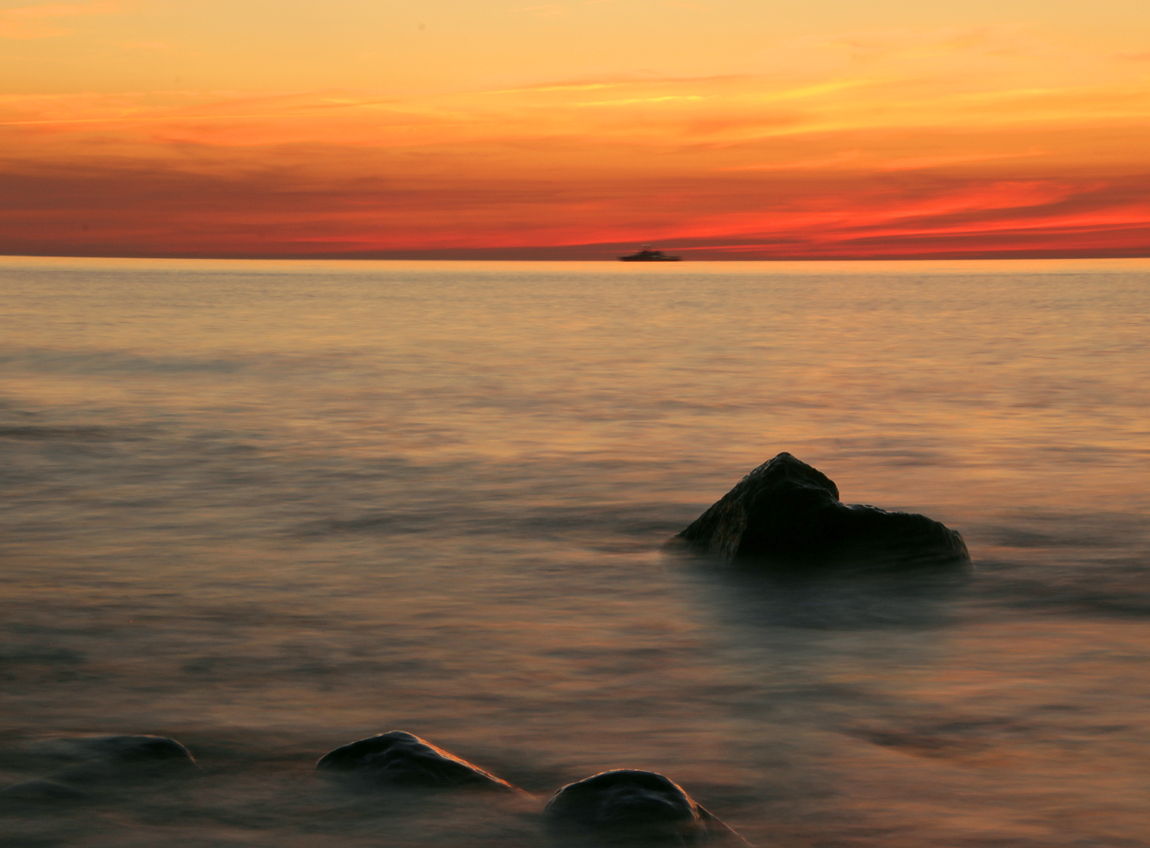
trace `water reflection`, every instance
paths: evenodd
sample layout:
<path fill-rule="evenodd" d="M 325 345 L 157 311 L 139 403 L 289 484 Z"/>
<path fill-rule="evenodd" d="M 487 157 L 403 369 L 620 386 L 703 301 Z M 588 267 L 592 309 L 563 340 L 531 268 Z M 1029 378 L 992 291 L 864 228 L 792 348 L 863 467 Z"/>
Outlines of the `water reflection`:
<path fill-rule="evenodd" d="M 674 556 L 694 573 L 717 618 L 737 625 L 769 630 L 781 627 L 844 630 L 891 627 L 940 627 L 952 620 L 956 599 L 970 584 L 973 572 L 967 567 L 927 566 L 920 570 L 906 569 L 901 561 L 896 569 L 870 562 L 807 573 L 772 573 L 752 565 L 727 565 L 707 558 Z"/>

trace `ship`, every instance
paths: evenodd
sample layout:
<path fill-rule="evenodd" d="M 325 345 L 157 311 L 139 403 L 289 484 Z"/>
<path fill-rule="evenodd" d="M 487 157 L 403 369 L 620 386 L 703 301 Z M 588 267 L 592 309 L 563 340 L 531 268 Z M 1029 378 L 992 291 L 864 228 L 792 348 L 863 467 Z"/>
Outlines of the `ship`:
<path fill-rule="evenodd" d="M 651 249 L 649 245 L 644 245 L 639 252 L 619 257 L 619 261 L 626 261 L 630 262 L 639 261 L 661 262 L 670 261 L 680 261 L 681 257 L 667 254 L 660 250 L 656 249 Z"/>

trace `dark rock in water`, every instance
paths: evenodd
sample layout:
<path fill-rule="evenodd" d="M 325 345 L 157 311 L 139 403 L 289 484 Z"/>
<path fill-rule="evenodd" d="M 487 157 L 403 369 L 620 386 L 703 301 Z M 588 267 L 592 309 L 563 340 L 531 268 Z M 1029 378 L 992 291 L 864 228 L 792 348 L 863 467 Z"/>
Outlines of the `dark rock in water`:
<path fill-rule="evenodd" d="M 74 787 L 49 779 L 37 778 L 10 785 L 0 790 L 0 806 L 35 804 L 57 804 L 63 802 L 74 802 L 89 799 L 88 793 Z"/>
<path fill-rule="evenodd" d="M 197 771 L 195 760 L 185 746 L 170 738 L 151 735 L 116 735 L 112 736 L 77 737 L 48 740 L 37 745 L 34 750 L 41 756 L 70 763 L 66 769 L 54 775 L 54 779 L 74 783 L 128 782 L 191 774 Z"/>
<path fill-rule="evenodd" d="M 891 567 L 970 562 L 966 546 L 958 533 L 922 515 L 887 511 L 866 505 L 841 504 L 836 484 L 820 472 L 784 451 L 752 472 L 672 540 L 696 551 L 718 555 L 730 560 L 756 559 L 780 567 L 865 561 L 881 562 Z"/>
<path fill-rule="evenodd" d="M 396 730 L 357 741 L 333 750 L 318 761 L 317 770 L 352 778 L 369 785 L 397 787 L 428 788 L 463 787 L 523 793 L 518 788 L 464 760 L 410 733 Z"/>
<path fill-rule="evenodd" d="M 703 845 L 720 840 L 730 840 L 736 844 L 746 844 L 735 832 L 692 799 L 681 787 L 663 775 L 643 770 L 621 769 L 603 772 L 563 787 L 549 800 L 544 812 L 548 827 L 555 838 L 568 845 L 637 846 L 686 846 Z"/>

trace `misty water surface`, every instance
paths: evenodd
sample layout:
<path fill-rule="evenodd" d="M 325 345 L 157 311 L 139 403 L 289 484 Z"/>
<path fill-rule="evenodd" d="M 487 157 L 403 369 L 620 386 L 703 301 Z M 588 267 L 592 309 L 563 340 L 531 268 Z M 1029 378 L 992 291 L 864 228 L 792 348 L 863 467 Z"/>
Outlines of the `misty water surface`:
<path fill-rule="evenodd" d="M 53 772 L 39 740 L 86 733 L 159 733 L 184 741 L 203 767 L 192 781 L 109 789 L 93 803 L 6 807 L 0 815 L 10 846 L 543 846 L 534 804 L 438 795 L 419 802 L 342 793 L 314 778 L 314 761 L 336 745 L 399 727 L 423 736 L 544 798 L 565 783 L 614 766 L 663 771 L 758 846 L 1145 846 L 1150 804 L 1150 503 L 1145 466 L 1150 448 L 1150 265 L 1145 262 L 742 264 L 266 263 L 0 260 L 0 611 L 0 786 Z M 966 585 L 779 584 L 659 553 L 659 546 L 758 464 L 786 449 L 835 479 L 845 500 L 925 513 L 963 532 L 976 563 Z"/>

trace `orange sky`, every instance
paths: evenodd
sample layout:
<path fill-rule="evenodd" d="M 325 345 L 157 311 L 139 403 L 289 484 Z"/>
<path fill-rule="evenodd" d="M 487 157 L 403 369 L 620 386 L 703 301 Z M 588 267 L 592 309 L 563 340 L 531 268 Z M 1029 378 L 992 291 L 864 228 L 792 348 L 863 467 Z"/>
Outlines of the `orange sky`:
<path fill-rule="evenodd" d="M 965 256 L 1150 256 L 1150 2 L 1034 3 L 946 2 L 927 7 L 894 0 L 793 2 L 598 0 L 549 4 L 472 0 L 306 0 L 135 0 L 58 3 L 0 2 L 0 253 L 100 255 L 610 258 L 620 250 L 650 241 L 693 258 L 818 258 Z"/>

